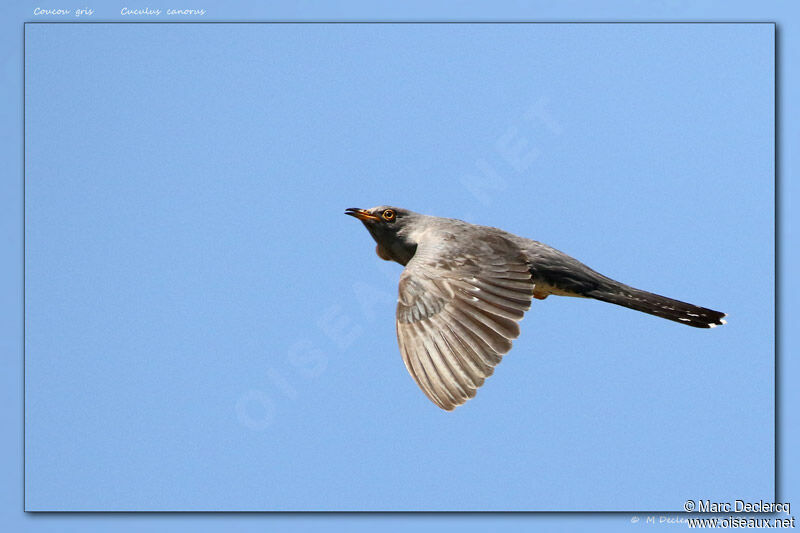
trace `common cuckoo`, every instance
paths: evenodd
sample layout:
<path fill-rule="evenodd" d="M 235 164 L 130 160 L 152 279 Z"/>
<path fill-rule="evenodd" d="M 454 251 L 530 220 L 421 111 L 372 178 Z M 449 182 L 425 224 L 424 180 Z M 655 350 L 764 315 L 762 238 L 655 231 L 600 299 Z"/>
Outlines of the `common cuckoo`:
<path fill-rule="evenodd" d="M 376 252 L 379 257 L 406 266 L 400 277 L 396 321 L 398 344 L 407 370 L 428 398 L 438 406 L 449 411 L 473 397 L 520 333 L 518 322 L 530 307 L 533 298 L 544 299 L 549 295 L 591 298 L 625 307 L 698 328 L 712 328 L 725 323 L 726 314 L 634 288 L 602 275 L 575 259 L 549 246 L 491 227 L 474 225 L 463 221 L 424 215 L 396 207 L 380 206 L 369 209 L 348 208 L 344 213 L 360 219 L 377 243 Z"/>

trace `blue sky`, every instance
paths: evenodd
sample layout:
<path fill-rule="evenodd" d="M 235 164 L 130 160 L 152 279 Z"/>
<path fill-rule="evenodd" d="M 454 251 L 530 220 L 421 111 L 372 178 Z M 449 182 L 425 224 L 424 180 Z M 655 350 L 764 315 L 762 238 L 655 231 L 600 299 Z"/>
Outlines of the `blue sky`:
<path fill-rule="evenodd" d="M 677 510 L 689 498 L 773 498 L 773 27 L 769 25 L 360 25 L 356 26 L 240 25 L 30 25 L 26 37 L 26 359 L 27 503 L 29 509 L 316 509 Z M 730 313 L 729 325 L 712 331 L 696 330 L 598 302 L 553 298 L 533 304 L 514 348 L 474 400 L 450 414 L 433 407 L 407 375 L 397 349 L 393 322 L 398 266 L 382 263 L 362 226 L 340 214 L 344 207 L 385 204 L 497 226 L 553 245 L 622 282 Z"/>

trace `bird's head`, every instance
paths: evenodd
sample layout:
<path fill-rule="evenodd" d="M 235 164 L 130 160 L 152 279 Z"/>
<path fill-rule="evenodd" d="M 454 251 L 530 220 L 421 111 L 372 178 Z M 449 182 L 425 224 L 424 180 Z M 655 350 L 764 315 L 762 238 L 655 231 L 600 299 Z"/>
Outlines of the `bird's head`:
<path fill-rule="evenodd" d="M 415 237 L 415 231 L 419 229 L 418 224 L 424 216 L 405 209 L 388 206 L 379 206 L 368 209 L 351 208 L 345 209 L 345 214 L 361 220 L 364 225 L 377 243 L 376 252 L 382 259 L 395 261 L 405 266 L 416 251 L 417 243 Z"/>

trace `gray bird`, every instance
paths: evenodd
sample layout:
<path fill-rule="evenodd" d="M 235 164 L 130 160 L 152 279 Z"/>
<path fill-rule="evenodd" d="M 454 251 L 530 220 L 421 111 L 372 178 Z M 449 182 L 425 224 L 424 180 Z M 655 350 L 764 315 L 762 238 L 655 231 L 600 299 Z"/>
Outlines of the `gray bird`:
<path fill-rule="evenodd" d="M 726 314 L 630 287 L 600 274 L 573 258 L 549 246 L 492 227 L 473 225 L 460 220 L 430 216 L 391 206 L 380 206 L 369 209 L 349 208 L 344 213 L 360 220 L 377 243 L 376 252 L 379 257 L 406 266 L 400 277 L 396 321 L 398 343 L 407 370 L 428 398 L 441 408 L 449 411 L 473 397 L 520 333 L 518 322 L 530 307 L 532 298 L 543 299 L 550 295 L 591 298 L 615 304 L 698 328 L 712 328 L 725 323 Z"/>

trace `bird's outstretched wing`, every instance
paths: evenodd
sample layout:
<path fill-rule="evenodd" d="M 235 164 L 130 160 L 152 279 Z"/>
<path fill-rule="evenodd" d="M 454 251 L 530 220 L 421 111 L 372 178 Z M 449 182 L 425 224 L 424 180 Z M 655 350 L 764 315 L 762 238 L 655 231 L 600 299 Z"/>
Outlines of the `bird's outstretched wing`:
<path fill-rule="evenodd" d="M 399 346 L 407 370 L 430 400 L 443 409 L 451 410 L 475 396 L 477 390 L 512 346 L 511 341 L 520 334 L 518 322 L 530 307 L 534 287 L 528 263 L 517 247 L 500 235 L 480 236 L 467 240 L 459 238 L 459 247 L 447 246 L 456 239 L 451 235 L 445 234 L 421 240 L 415 254 L 400 277 L 396 323 Z"/>

